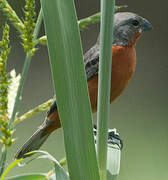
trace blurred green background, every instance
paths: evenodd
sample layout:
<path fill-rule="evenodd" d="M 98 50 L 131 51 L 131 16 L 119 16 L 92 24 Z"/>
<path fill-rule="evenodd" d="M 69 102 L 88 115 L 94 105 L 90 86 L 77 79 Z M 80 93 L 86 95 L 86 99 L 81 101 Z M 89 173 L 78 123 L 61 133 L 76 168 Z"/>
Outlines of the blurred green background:
<path fill-rule="evenodd" d="M 122 150 L 121 169 L 118 180 L 139 180 L 143 179 L 148 180 L 168 180 L 168 174 L 167 166 L 168 158 L 167 154 L 168 146 L 168 98 L 167 90 L 168 84 L 167 39 L 168 19 L 167 4 L 158 5 L 158 1 L 135 1 L 127 0 L 125 1 L 117 1 L 118 5 L 128 4 L 128 8 L 121 11 L 129 11 L 134 12 L 147 18 L 153 24 L 154 28 L 151 32 L 148 32 L 143 35 L 137 44 L 137 67 L 132 81 L 122 95 L 111 106 L 111 117 L 110 128 L 117 128 L 124 142 L 124 149 Z M 40 46 L 32 60 L 29 72 L 24 88 L 21 105 L 19 110 L 21 114 L 52 97 L 53 93 L 52 82 L 48 57 L 47 51 L 46 47 Z M 17 140 L 13 147 L 9 149 L 7 165 L 9 164 L 19 146 L 21 146 L 25 141 L 37 128 L 43 121 L 45 117 L 45 112 L 28 119 L 21 123 L 16 128 L 15 136 Z M 15 30 L 11 27 L 11 53 L 8 60 L 8 70 L 15 68 L 18 74 L 20 72 L 23 64 L 25 55 L 20 44 L 18 35 Z M 43 145 L 42 149 L 48 151 L 59 160 L 65 156 L 62 130 L 60 129 L 49 137 L 48 141 Z M 8 175 L 14 175 L 22 173 L 41 172 L 48 172 L 53 166 L 46 160 L 36 160 L 23 167 L 15 167 Z M 100 6 L 99 1 L 93 0 L 91 1 L 87 0 L 83 1 L 79 0 L 76 3 L 77 13 L 79 18 L 83 18 L 99 11 Z M 87 30 L 81 32 L 84 53 L 95 43 L 99 30 L 99 25 L 95 24 L 90 26 Z M 15 9 L 18 14 L 22 16 L 22 9 L 24 5 L 24 0 L 10 0 L 11 6 Z M 0 23 L 3 24 L 5 18 L 0 14 L 1 19 Z M 37 13 L 39 9 L 39 2 L 37 2 Z M 40 34 L 44 34 L 43 27 Z M 96 115 L 93 116 L 96 120 Z"/>

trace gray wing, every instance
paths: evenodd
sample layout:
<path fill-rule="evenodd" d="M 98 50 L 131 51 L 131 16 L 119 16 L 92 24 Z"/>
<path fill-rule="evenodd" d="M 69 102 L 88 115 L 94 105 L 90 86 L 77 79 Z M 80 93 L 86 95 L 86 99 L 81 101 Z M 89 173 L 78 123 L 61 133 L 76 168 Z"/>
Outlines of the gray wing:
<path fill-rule="evenodd" d="M 93 77 L 97 74 L 98 74 L 99 64 L 99 46 L 97 42 L 93 47 L 86 52 L 84 56 L 85 69 L 87 78 L 87 81 Z M 58 109 L 57 108 L 55 96 L 54 95 L 52 106 L 51 104 L 49 111 L 48 109 L 47 116 L 48 116 L 54 112 L 54 111 Z"/>
<path fill-rule="evenodd" d="M 97 74 L 98 73 L 99 65 L 99 45 L 96 43 L 93 47 L 86 52 L 84 56 L 85 69 L 87 78 L 87 81 Z"/>

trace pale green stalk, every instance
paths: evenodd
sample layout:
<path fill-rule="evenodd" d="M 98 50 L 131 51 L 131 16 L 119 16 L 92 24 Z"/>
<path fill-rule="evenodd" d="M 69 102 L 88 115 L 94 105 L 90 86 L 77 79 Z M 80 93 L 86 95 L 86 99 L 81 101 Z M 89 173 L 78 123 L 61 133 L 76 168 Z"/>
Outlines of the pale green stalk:
<path fill-rule="evenodd" d="M 11 117 L 9 121 L 9 126 L 10 128 L 15 118 L 17 112 L 20 99 L 24 83 L 26 77 L 30 64 L 30 63 L 32 56 L 29 56 L 27 53 L 25 61 L 23 62 L 25 62 L 22 70 L 21 77 L 17 93 L 15 100 L 15 102 L 13 110 Z"/>
<path fill-rule="evenodd" d="M 9 122 L 9 125 L 10 127 L 13 122 L 15 118 L 18 108 L 19 103 L 19 99 L 20 99 L 24 83 L 26 77 L 30 64 L 32 57 L 31 52 L 30 54 L 28 53 L 27 52 L 26 57 L 24 63 L 23 69 L 22 70 L 21 77 L 17 93 L 16 97 L 13 111 Z M 40 13 L 39 13 L 37 21 L 35 26 L 34 33 L 33 32 L 34 39 L 36 39 L 38 35 L 39 30 L 42 22 L 42 10 L 40 10 Z"/>
<path fill-rule="evenodd" d="M 0 114 L 1 117 L 0 118 L 1 124 L 0 122 L 1 128 L 2 134 L 3 134 L 0 140 L 3 146 L 1 152 L 2 150 L 0 165 L 0 175 L 1 175 L 4 169 L 6 158 L 7 147 L 12 144 L 12 140 L 11 135 L 12 135 L 12 131 L 9 131 L 8 124 L 7 125 L 8 120 L 7 111 L 8 102 L 7 95 L 7 89 L 9 81 L 8 82 L 8 77 L 6 71 L 6 63 L 8 55 L 10 51 L 9 44 L 9 26 L 6 24 L 3 29 L 3 32 L 2 41 L 0 41 L 1 48 L 0 57 L 0 65 L 1 63 L 0 74 L 1 78 L 0 82 L 1 87 L 0 92 L 1 90 L 0 97 L 1 95 L 0 109 L 1 113 Z"/>
<path fill-rule="evenodd" d="M 92 15 L 88 17 L 84 18 L 80 20 L 78 20 L 78 22 L 80 30 L 82 30 L 86 28 L 91 24 L 93 24 L 100 21 L 100 12 L 97 13 Z M 117 6 L 113 7 L 115 8 L 115 12 L 116 11 L 122 8 L 126 8 L 128 6 L 125 5 L 121 5 L 123 6 Z"/>
<path fill-rule="evenodd" d="M 42 9 L 41 7 L 39 14 L 38 15 L 37 21 L 35 26 L 34 33 L 33 32 L 34 39 L 36 39 L 39 33 L 39 32 L 42 22 L 43 18 Z"/>
<path fill-rule="evenodd" d="M 21 96 L 22 91 L 25 79 L 30 65 L 30 63 L 32 56 L 31 54 L 27 53 L 26 56 L 26 60 L 25 58 L 23 69 L 21 75 L 21 77 L 17 93 L 15 100 L 15 102 L 12 114 L 8 124 L 9 128 L 14 128 L 11 126 L 13 126 L 12 124 L 15 118 L 17 110 L 18 110 L 19 101 Z M 1 167 L 0 175 L 1 175 L 4 169 L 5 165 L 6 157 L 7 153 L 7 149 L 6 147 L 1 156 L 0 163 L 0 169 Z M 39 16 L 35 27 L 34 34 L 33 34 L 35 39 L 36 37 L 37 39 L 38 32 L 40 28 L 42 16 L 42 13 L 39 13 Z"/>
<path fill-rule="evenodd" d="M 7 152 L 7 148 L 4 144 L 3 147 L 1 149 L 2 153 L 1 151 L 2 155 L 1 153 L 0 167 L 0 176 L 1 176 L 4 170 L 6 159 Z"/>
<path fill-rule="evenodd" d="M 0 0 L 0 8 L 2 11 L 7 17 L 19 32 L 22 33 L 23 29 L 24 29 L 24 25 L 22 21 L 17 15 L 16 13 L 9 4 L 6 0 Z"/>
<path fill-rule="evenodd" d="M 49 99 L 49 100 L 45 102 L 42 104 L 41 104 L 33 109 L 30 110 L 24 114 L 19 117 L 15 118 L 14 123 L 19 123 L 24 120 L 40 112 L 47 110 L 51 105 L 53 101 L 53 99 Z"/>
<path fill-rule="evenodd" d="M 12 128 L 14 127 L 11 127 L 12 124 L 16 114 L 19 102 L 19 98 L 21 94 L 25 78 L 30 64 L 31 58 L 31 57 L 26 56 L 25 62 L 24 65 L 21 76 L 21 78 L 19 86 L 17 93 L 17 95 L 15 101 L 13 112 L 10 121 L 9 119 L 9 123 L 8 126 Z M 0 162 L 0 166 L 2 170 L 0 173 L 0 175 L 1 175 L 4 169 L 6 159 L 7 151 L 7 147 L 6 149 L 2 154 Z"/>
<path fill-rule="evenodd" d="M 100 13 L 95 13 L 97 14 L 94 14 L 88 17 L 84 18 L 80 20 L 78 20 L 78 24 L 81 31 L 82 30 L 88 27 L 88 25 L 95 23 L 100 21 Z"/>
<path fill-rule="evenodd" d="M 113 30 L 113 20 L 114 10 L 115 0 L 101 0 L 101 17 L 100 38 L 100 56 L 99 67 L 98 98 L 98 128 L 97 149 L 97 154 L 99 169 L 100 175 L 100 179 L 102 180 L 106 180 L 107 178 L 107 139 L 108 125 L 110 118 L 110 94 L 111 78 L 112 56 L 112 52 Z"/>

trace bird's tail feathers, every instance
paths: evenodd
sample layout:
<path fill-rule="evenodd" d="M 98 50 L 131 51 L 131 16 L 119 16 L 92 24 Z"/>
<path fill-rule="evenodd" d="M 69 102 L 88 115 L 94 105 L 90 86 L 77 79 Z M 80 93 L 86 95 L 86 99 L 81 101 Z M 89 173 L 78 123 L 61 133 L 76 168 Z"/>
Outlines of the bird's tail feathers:
<path fill-rule="evenodd" d="M 44 133 L 46 129 L 45 127 L 41 127 L 28 139 L 18 151 L 15 156 L 15 159 L 24 158 L 26 158 L 27 157 L 31 155 L 24 155 L 27 153 L 31 151 L 38 150 L 46 140 L 50 134 L 51 133 Z"/>

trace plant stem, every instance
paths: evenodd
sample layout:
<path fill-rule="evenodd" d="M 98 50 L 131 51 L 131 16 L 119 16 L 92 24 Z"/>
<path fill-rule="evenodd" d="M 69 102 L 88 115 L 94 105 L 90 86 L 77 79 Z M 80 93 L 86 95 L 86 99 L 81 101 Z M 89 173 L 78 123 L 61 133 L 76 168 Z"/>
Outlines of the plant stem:
<path fill-rule="evenodd" d="M 94 14 L 88 17 L 84 18 L 80 20 L 78 20 L 78 24 L 81 31 L 82 30 L 88 27 L 88 25 L 95 23 L 100 21 L 100 13 L 95 13 L 97 14 Z"/>
<path fill-rule="evenodd" d="M 24 63 L 23 69 L 22 70 L 21 77 L 17 93 L 15 100 L 15 102 L 12 114 L 8 124 L 9 128 L 13 128 L 13 125 L 12 124 L 15 118 L 17 110 L 18 110 L 19 101 L 21 96 L 22 91 L 25 79 L 29 68 L 32 56 L 31 53 L 27 53 L 26 56 Z M 0 175 L 2 174 L 5 166 L 7 151 L 7 147 L 5 147 L 1 150 L 3 151 L 1 156 L 0 165 Z M 39 31 L 42 20 L 42 11 L 40 10 L 34 31 L 33 35 L 34 37 L 34 39 L 36 39 Z"/>
<path fill-rule="evenodd" d="M 41 8 L 38 16 L 36 24 L 33 35 L 34 37 L 34 39 L 36 39 L 38 35 L 42 21 L 43 17 L 42 8 Z"/>
<path fill-rule="evenodd" d="M 18 31 L 19 31 L 21 34 L 24 28 L 24 25 L 22 21 L 17 15 L 16 13 L 9 4 L 6 0 L 0 0 L 0 9 L 5 13 L 7 17 Z"/>
<path fill-rule="evenodd" d="M 4 170 L 6 158 L 7 152 L 7 148 L 4 144 L 2 148 L 2 153 L 0 163 L 0 176 L 1 176 Z"/>
<path fill-rule="evenodd" d="M 23 69 L 22 70 L 21 77 L 17 93 L 15 100 L 14 108 L 10 119 L 9 122 L 9 128 L 13 122 L 15 118 L 18 107 L 19 101 L 19 99 L 21 96 L 22 91 L 25 79 L 26 76 L 29 68 L 32 57 L 28 52 L 26 55 L 26 57 L 24 63 Z M 42 10 L 41 8 L 37 19 L 37 20 L 34 31 L 33 35 L 34 37 L 34 39 L 36 39 L 38 35 L 39 31 L 42 21 Z"/>
<path fill-rule="evenodd" d="M 100 55 L 99 68 L 98 97 L 98 131 L 97 146 L 98 162 L 100 175 L 100 179 L 102 180 L 106 180 L 107 178 L 107 167 L 107 140 L 108 124 L 110 117 L 110 96 L 111 78 L 112 56 L 113 26 L 113 22 L 114 10 L 115 0 L 101 0 L 101 17 L 100 38 Z"/>
<path fill-rule="evenodd" d="M 24 65 L 21 76 L 21 78 L 18 89 L 17 94 L 15 100 L 14 108 L 12 114 L 11 118 L 10 118 L 8 126 L 11 128 L 14 128 L 12 127 L 11 126 L 12 122 L 13 123 L 17 110 L 19 103 L 19 98 L 20 98 L 23 87 L 24 81 L 28 71 L 31 59 L 31 56 L 26 56 L 25 62 Z M 6 157 L 7 153 L 7 146 L 4 151 L 2 153 L 0 163 L 1 172 L 0 176 L 2 174 L 5 166 Z"/>
<path fill-rule="evenodd" d="M 25 79 L 30 65 L 31 58 L 32 57 L 27 54 L 26 57 L 24 65 L 22 70 L 21 77 L 17 93 L 15 100 L 15 102 L 13 110 L 11 117 L 9 121 L 9 127 L 11 127 L 11 125 L 13 122 L 15 118 L 16 113 L 18 109 L 19 102 L 21 95 Z"/>
<path fill-rule="evenodd" d="M 14 123 L 19 123 L 24 120 L 40 112 L 47 110 L 51 105 L 53 101 L 53 99 L 49 99 L 48 101 L 44 102 L 44 103 L 39 105 L 33 109 L 30 110 L 19 117 L 16 117 L 14 121 Z"/>
<path fill-rule="evenodd" d="M 80 30 L 84 30 L 86 28 L 91 24 L 92 24 L 96 23 L 100 21 L 100 12 L 99 12 L 97 13 L 96 13 L 88 17 L 78 20 L 78 23 Z M 126 8 L 128 6 L 125 5 L 121 5 L 123 6 L 117 6 L 113 7 L 116 8 L 114 10 L 116 11 L 122 8 Z"/>

